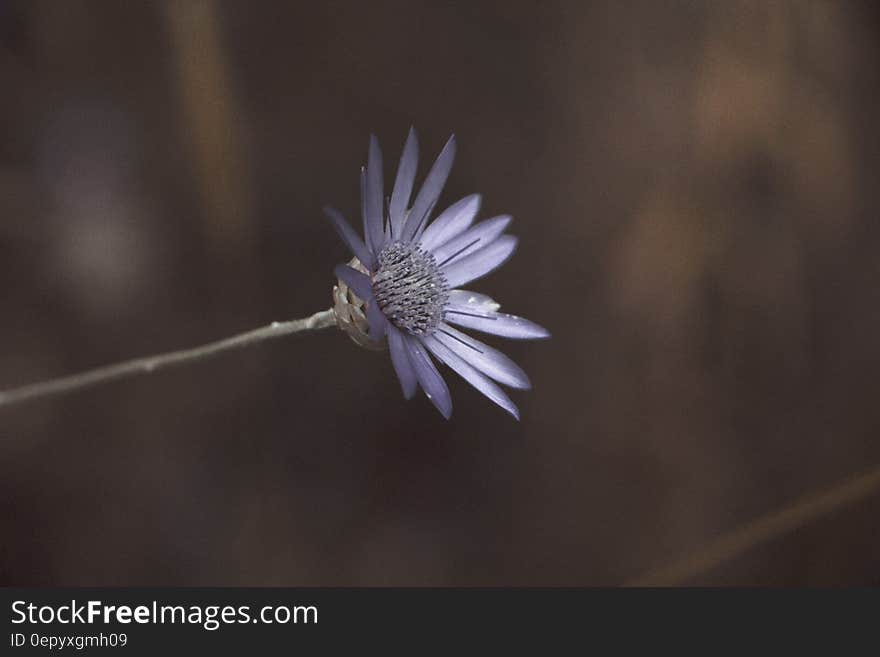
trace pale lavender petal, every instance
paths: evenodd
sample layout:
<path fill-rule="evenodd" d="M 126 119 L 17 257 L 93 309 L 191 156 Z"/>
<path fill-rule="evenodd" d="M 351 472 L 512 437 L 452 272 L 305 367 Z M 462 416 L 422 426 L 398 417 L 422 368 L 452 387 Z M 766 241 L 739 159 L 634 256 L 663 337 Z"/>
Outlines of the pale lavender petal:
<path fill-rule="evenodd" d="M 334 270 L 335 275 L 353 290 L 356 295 L 361 299 L 366 302 L 372 299 L 373 295 L 371 282 L 369 277 L 361 272 L 354 269 L 347 265 L 337 265 Z"/>
<path fill-rule="evenodd" d="M 367 268 L 374 269 L 374 257 L 371 251 L 367 249 L 365 244 L 341 214 L 333 208 L 328 206 L 324 208 L 324 211 L 339 236 L 348 247 L 352 254 L 360 260 Z"/>
<path fill-rule="evenodd" d="M 374 298 L 367 306 L 367 318 L 369 325 L 369 336 L 372 341 L 380 341 L 385 336 L 388 322 Z"/>
<path fill-rule="evenodd" d="M 484 276 L 500 266 L 513 254 L 517 244 L 517 240 L 514 236 L 505 235 L 498 238 L 492 243 L 476 252 L 469 255 L 446 266 L 442 270 L 450 287 L 457 287 Z"/>
<path fill-rule="evenodd" d="M 501 235 L 513 219 L 508 215 L 502 215 L 485 220 L 478 223 L 460 235 L 433 249 L 432 253 L 437 263 L 441 267 L 451 264 L 490 244 Z"/>
<path fill-rule="evenodd" d="M 446 419 L 450 419 L 452 412 L 452 404 L 450 392 L 445 382 L 435 366 L 431 361 L 430 357 L 419 339 L 406 333 L 404 339 L 410 359 L 419 382 L 426 395 Z"/>
<path fill-rule="evenodd" d="M 471 291 L 459 289 L 454 289 L 449 292 L 448 302 L 455 305 L 464 306 L 485 312 L 488 311 L 496 311 L 500 308 L 500 304 L 487 295 Z"/>
<path fill-rule="evenodd" d="M 470 226 L 479 210 L 482 197 L 478 194 L 472 194 L 456 202 L 439 215 L 436 219 L 427 226 L 419 240 L 423 249 L 430 250 L 457 236 Z"/>
<path fill-rule="evenodd" d="M 391 324 L 387 324 L 387 330 L 389 349 L 393 366 L 400 382 L 405 399 L 411 399 L 416 392 L 418 383 L 415 371 L 412 365 L 400 330 Z"/>
<path fill-rule="evenodd" d="M 502 389 L 449 349 L 433 336 L 423 337 L 423 343 L 433 355 L 448 366 L 484 395 L 519 420 L 519 412 L 516 406 Z"/>
<path fill-rule="evenodd" d="M 454 134 L 447 142 L 428 174 L 413 204 L 403 228 L 401 239 L 405 241 L 410 241 L 417 237 L 424 228 L 430 212 L 438 200 L 448 177 L 454 160 L 456 147 Z"/>
<path fill-rule="evenodd" d="M 480 311 L 469 305 L 447 304 L 445 311 L 445 320 L 450 323 L 487 333 L 515 339 L 534 339 L 551 337 L 549 331 L 540 325 L 518 316 L 502 313 L 487 311 Z"/>
<path fill-rule="evenodd" d="M 367 243 L 374 252 L 382 247 L 384 240 L 383 202 L 384 190 L 381 150 L 377 138 L 372 134 L 370 138 L 367 169 L 366 168 L 364 230 Z"/>
<path fill-rule="evenodd" d="M 457 330 L 445 323 L 441 323 L 434 335 L 441 343 L 482 373 L 500 383 L 514 388 L 529 389 L 531 385 L 528 377 L 525 372 L 508 357 L 499 351 Z"/>
<path fill-rule="evenodd" d="M 403 227 L 406 217 L 406 213 L 412 191 L 417 170 L 418 158 L 418 143 L 415 131 L 412 127 L 408 135 L 399 164 L 389 207 L 391 238 L 393 240 L 401 236 Z"/>

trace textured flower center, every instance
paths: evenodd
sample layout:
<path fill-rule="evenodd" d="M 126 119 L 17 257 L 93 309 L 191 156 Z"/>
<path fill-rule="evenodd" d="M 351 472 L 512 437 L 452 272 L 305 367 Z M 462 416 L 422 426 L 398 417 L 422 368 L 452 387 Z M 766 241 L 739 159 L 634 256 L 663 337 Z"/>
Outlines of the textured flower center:
<path fill-rule="evenodd" d="M 448 298 L 448 285 L 433 256 L 416 245 L 400 242 L 392 242 L 378 254 L 378 267 L 372 278 L 374 297 L 383 314 L 396 326 L 413 334 L 419 335 L 432 332 L 443 318 L 443 311 Z"/>

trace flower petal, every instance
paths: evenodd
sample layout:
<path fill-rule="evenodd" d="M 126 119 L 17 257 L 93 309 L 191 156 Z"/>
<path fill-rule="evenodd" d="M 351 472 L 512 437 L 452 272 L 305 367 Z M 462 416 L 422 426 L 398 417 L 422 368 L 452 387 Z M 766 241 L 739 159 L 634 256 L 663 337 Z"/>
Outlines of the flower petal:
<path fill-rule="evenodd" d="M 367 244 L 374 253 L 381 248 L 384 241 L 383 199 L 384 189 L 381 150 L 377 138 L 372 134 L 370 140 L 366 173 L 364 206 L 364 233 Z"/>
<path fill-rule="evenodd" d="M 410 361 L 407 348 L 404 343 L 402 333 L 394 326 L 388 323 L 387 330 L 389 349 L 393 366 L 400 382 L 405 399 L 411 399 L 417 390 L 418 382 L 416 373 Z"/>
<path fill-rule="evenodd" d="M 477 251 L 442 268 L 444 274 L 450 287 L 457 287 L 484 276 L 502 265 L 513 253 L 517 244 L 517 239 L 512 236 L 506 235 L 498 238 L 490 244 Z"/>
<path fill-rule="evenodd" d="M 468 308 L 483 312 L 497 311 L 501 307 L 499 303 L 487 295 L 462 289 L 454 289 L 449 291 L 449 297 L 448 302 L 453 305 L 464 306 Z"/>
<path fill-rule="evenodd" d="M 340 212 L 328 206 L 323 209 L 337 233 L 343 241 L 348 247 L 351 253 L 361 261 L 367 268 L 374 269 L 374 257 L 371 251 L 367 249 L 366 245 L 351 227 Z"/>
<path fill-rule="evenodd" d="M 473 194 L 463 198 L 450 206 L 428 225 L 420 238 L 420 242 L 423 249 L 430 250 L 457 236 L 470 226 L 479 210 L 481 203 L 481 195 Z"/>
<path fill-rule="evenodd" d="M 521 317 L 504 313 L 481 311 L 469 305 L 447 304 L 445 311 L 445 321 L 450 323 L 487 333 L 515 339 L 534 339 L 551 337 L 549 331 L 542 326 Z"/>
<path fill-rule="evenodd" d="M 510 387 L 524 389 L 529 389 L 531 384 L 527 375 L 522 369 L 508 357 L 499 351 L 457 330 L 445 323 L 441 323 L 433 335 L 443 344 L 475 368 L 492 379 Z"/>
<path fill-rule="evenodd" d="M 443 267 L 465 257 L 490 244 L 501 235 L 513 219 L 508 215 L 502 215 L 479 222 L 475 225 L 460 235 L 433 249 L 432 253 L 439 267 Z"/>
<path fill-rule="evenodd" d="M 369 335 L 370 339 L 377 342 L 382 340 L 385 336 L 387 328 L 388 322 L 378 305 L 375 299 L 372 299 L 367 306 L 367 318 L 369 325 Z"/>
<path fill-rule="evenodd" d="M 452 412 L 452 403 L 449 389 L 418 338 L 408 334 L 403 335 L 411 363 L 412 364 L 419 382 L 426 395 L 446 419 L 450 419 Z"/>
<path fill-rule="evenodd" d="M 423 343 L 432 354 L 447 365 L 480 392 L 512 415 L 515 419 L 520 420 L 519 412 L 516 406 L 502 389 L 452 351 L 433 336 L 428 336 L 423 339 Z"/>
<path fill-rule="evenodd" d="M 353 290 L 358 297 L 365 302 L 369 302 L 373 298 L 372 285 L 369 277 L 347 265 L 337 265 L 334 270 L 335 275 Z"/>
<path fill-rule="evenodd" d="M 410 128 L 400 160 L 389 206 L 390 224 L 390 236 L 392 240 L 401 236 L 406 214 L 414 183 L 417 170 L 418 158 L 418 140 L 414 129 Z"/>
<path fill-rule="evenodd" d="M 410 241 L 417 237 L 424 228 L 429 214 L 437 202 L 451 170 L 456 150 L 455 138 L 453 134 L 447 142 L 428 174 L 415 200 L 404 225 L 401 237 L 402 241 Z"/>

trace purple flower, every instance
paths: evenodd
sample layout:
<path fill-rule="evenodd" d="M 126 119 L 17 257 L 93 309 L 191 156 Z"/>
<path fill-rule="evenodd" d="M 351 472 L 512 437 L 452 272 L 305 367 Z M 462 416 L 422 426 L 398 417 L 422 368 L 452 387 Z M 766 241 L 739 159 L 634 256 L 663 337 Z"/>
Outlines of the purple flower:
<path fill-rule="evenodd" d="M 452 414 L 452 403 L 449 390 L 429 355 L 451 368 L 492 401 L 519 419 L 519 410 L 497 383 L 520 389 L 530 389 L 530 381 L 522 369 L 502 353 L 456 329 L 453 325 L 515 339 L 549 338 L 549 332 L 541 326 L 517 316 L 497 312 L 499 305 L 486 295 L 458 289 L 498 268 L 513 254 L 518 239 L 504 233 L 512 218 L 504 215 L 473 223 L 480 206 L 480 195 L 466 196 L 429 221 L 451 169 L 456 149 L 454 135 L 445 145 L 410 206 L 418 160 L 418 146 L 415 132 L 411 129 L 405 144 L 390 199 L 384 197 L 382 158 L 378 140 L 371 135 L 367 167 L 361 171 L 361 202 L 364 227 L 363 241 L 337 210 L 324 208 L 333 226 L 367 273 L 344 264 L 335 268 L 337 277 L 365 302 L 370 339 L 380 341 L 387 336 L 392 362 L 406 398 L 411 399 L 419 386 L 447 420 Z"/>

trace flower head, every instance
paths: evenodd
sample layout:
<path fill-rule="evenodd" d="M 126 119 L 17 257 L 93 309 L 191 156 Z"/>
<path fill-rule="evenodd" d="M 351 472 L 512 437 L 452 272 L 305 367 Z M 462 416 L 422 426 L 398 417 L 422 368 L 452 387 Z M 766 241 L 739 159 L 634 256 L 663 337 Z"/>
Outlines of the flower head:
<path fill-rule="evenodd" d="M 339 212 L 329 207 L 324 211 L 356 259 L 348 265 L 338 265 L 334 271 L 343 285 L 365 304 L 369 339 L 377 344 L 387 337 L 392 362 L 407 400 L 420 388 L 447 419 L 451 416 L 452 404 L 448 387 L 430 357 L 444 363 L 498 405 L 519 419 L 519 410 L 497 383 L 520 389 L 531 388 L 525 372 L 504 354 L 456 329 L 453 325 L 514 339 L 549 338 L 546 329 L 523 318 L 498 312 L 499 305 L 487 296 L 458 288 L 495 270 L 512 255 L 518 240 L 504 233 L 512 218 L 504 215 L 473 223 L 480 206 L 480 195 L 466 196 L 429 221 L 452 167 L 456 148 L 454 136 L 446 143 L 410 206 L 418 160 L 418 145 L 414 130 L 409 131 L 390 198 L 384 196 L 382 157 L 377 138 L 370 138 L 367 166 L 361 170 L 361 205 L 364 229 L 364 240 L 357 234 Z"/>

